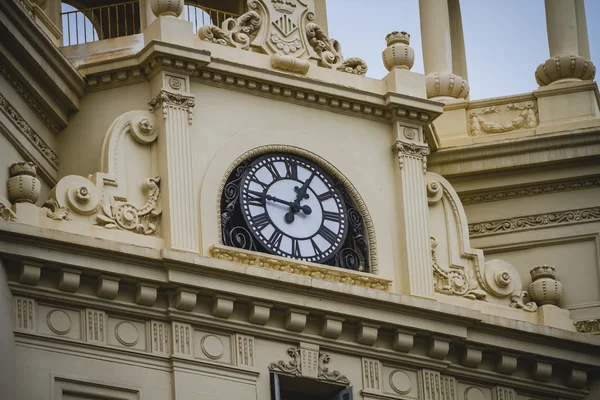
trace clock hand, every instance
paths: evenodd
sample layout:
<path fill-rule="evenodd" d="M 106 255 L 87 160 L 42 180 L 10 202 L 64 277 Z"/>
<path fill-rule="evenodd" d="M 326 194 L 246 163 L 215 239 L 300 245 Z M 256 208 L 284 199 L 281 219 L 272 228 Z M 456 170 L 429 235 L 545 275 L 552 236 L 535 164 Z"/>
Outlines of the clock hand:
<path fill-rule="evenodd" d="M 297 210 L 296 212 L 301 210 L 307 215 L 311 214 L 312 210 L 310 206 L 307 205 L 297 206 L 292 202 L 281 199 L 267 194 L 249 190 L 248 192 L 258 197 L 264 198 L 271 201 L 276 202 L 287 205 Z M 286 220 L 287 222 L 287 217 Z M 293 223 L 293 218 L 292 221 Z"/>
<path fill-rule="evenodd" d="M 297 196 L 292 205 L 290 205 L 290 212 L 286 213 L 285 218 L 286 222 L 291 223 L 294 221 L 295 217 L 294 215 L 302 209 L 306 215 L 311 214 L 305 212 L 304 207 L 308 206 L 300 206 L 300 202 L 304 199 L 308 199 L 310 197 L 306 192 L 311 182 L 315 175 L 315 171 L 310 176 L 299 189 L 296 185 L 295 189 L 297 193 Z"/>

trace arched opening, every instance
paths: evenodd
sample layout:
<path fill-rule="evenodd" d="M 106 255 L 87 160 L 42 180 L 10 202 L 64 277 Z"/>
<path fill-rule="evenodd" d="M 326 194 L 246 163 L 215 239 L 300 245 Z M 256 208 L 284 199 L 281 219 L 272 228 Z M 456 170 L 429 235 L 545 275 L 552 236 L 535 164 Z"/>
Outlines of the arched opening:
<path fill-rule="evenodd" d="M 103 2 L 82 0 L 78 2 L 73 1 L 63 2 L 61 6 L 61 18 L 63 33 L 63 45 L 68 46 L 136 34 L 141 32 L 139 0 L 131 0 L 110 4 L 103 4 Z"/>

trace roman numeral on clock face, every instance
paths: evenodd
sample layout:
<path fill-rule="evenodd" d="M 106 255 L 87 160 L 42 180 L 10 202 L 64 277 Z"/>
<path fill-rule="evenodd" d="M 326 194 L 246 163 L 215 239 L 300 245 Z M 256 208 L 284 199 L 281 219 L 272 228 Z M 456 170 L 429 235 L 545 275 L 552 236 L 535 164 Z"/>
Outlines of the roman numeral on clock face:
<path fill-rule="evenodd" d="M 311 237 L 310 241 L 311 243 L 316 256 L 317 256 L 323 253 L 322 252 L 314 240 Z"/>
<path fill-rule="evenodd" d="M 329 191 L 321 194 L 317 195 L 318 200 L 322 202 L 334 197 L 334 192 L 330 191 Z"/>
<path fill-rule="evenodd" d="M 286 168 L 286 177 L 292 179 L 297 180 L 298 178 L 298 167 L 296 163 L 290 160 L 286 160 L 284 161 Z"/>
<path fill-rule="evenodd" d="M 328 211 L 324 211 L 323 214 L 323 218 L 330 221 L 339 223 L 341 222 L 341 218 L 340 214 L 333 212 Z"/>
<path fill-rule="evenodd" d="M 270 163 L 269 163 L 265 165 L 265 167 L 272 176 L 273 180 L 275 181 L 281 179 L 281 176 L 274 164 Z"/>
<path fill-rule="evenodd" d="M 273 233 L 268 240 L 269 243 L 275 248 L 279 248 L 281 244 L 284 234 L 280 231 L 276 229 L 275 229 Z"/>
<path fill-rule="evenodd" d="M 271 224 L 271 222 L 267 214 L 266 213 L 262 213 L 257 215 L 251 216 L 251 220 L 254 225 L 254 228 L 258 231 L 260 231 L 266 227 Z"/>
<path fill-rule="evenodd" d="M 302 257 L 300 250 L 299 243 L 297 239 L 292 238 L 292 257 Z"/>
<path fill-rule="evenodd" d="M 325 226 L 323 224 L 318 231 L 317 233 L 321 235 L 325 240 L 331 244 L 335 243 L 337 236 L 335 233 Z"/>

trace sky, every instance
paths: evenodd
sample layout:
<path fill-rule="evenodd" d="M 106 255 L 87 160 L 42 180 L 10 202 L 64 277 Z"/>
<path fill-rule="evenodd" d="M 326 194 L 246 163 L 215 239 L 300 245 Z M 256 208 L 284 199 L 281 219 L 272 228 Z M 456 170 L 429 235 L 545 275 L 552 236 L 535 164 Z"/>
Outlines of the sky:
<path fill-rule="evenodd" d="M 534 75 L 536 67 L 549 58 L 549 52 L 544 7 L 544 0 L 461 0 L 461 6 L 471 100 L 530 92 L 538 88 Z M 327 11 L 329 36 L 340 41 L 344 58 L 359 57 L 366 61 L 369 68 L 367 76 L 380 79 L 388 73 L 381 60 L 381 53 L 386 47 L 385 36 L 392 31 L 407 31 L 411 36 L 411 45 L 415 51 L 415 64 L 411 71 L 423 73 L 423 65 L 418 0 L 327 0 Z M 588 32 L 592 62 L 600 68 L 600 0 L 585 0 Z"/>

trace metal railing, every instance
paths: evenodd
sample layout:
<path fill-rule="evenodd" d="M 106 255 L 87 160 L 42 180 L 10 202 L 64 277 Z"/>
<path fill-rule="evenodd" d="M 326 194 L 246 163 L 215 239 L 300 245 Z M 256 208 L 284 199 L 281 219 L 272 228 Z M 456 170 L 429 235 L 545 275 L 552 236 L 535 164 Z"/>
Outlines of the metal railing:
<path fill-rule="evenodd" d="M 63 29 L 63 45 L 67 46 L 136 34 L 141 32 L 139 0 L 131 0 L 124 2 L 103 6 L 64 12 L 61 12 L 61 16 Z"/>
<path fill-rule="evenodd" d="M 237 18 L 239 15 L 202 6 L 190 1 L 191 2 L 185 2 L 184 13 L 184 19 L 191 22 L 193 26 L 193 32 L 196 33 L 201 26 L 208 24 L 212 24 L 220 27 L 225 20 L 229 18 Z"/>

